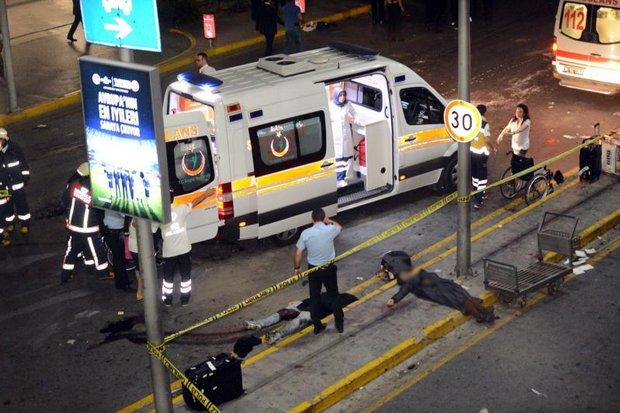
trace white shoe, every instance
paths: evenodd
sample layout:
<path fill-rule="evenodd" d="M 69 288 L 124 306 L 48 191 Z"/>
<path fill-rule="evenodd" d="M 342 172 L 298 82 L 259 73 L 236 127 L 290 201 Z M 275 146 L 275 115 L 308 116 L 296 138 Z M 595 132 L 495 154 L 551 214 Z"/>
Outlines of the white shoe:
<path fill-rule="evenodd" d="M 244 320 L 244 325 L 247 330 L 260 330 L 261 328 L 259 324 L 258 324 L 253 320 L 246 320 L 245 322 Z"/>
<path fill-rule="evenodd" d="M 344 180 L 340 180 L 342 181 L 337 181 L 337 187 L 340 188 L 345 187 L 347 186 L 347 182 Z"/>

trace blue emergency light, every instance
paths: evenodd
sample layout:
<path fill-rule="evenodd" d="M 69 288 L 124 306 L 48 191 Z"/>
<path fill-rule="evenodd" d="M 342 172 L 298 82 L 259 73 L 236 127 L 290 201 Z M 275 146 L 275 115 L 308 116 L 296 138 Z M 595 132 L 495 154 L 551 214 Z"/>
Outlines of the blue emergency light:
<path fill-rule="evenodd" d="M 182 72 L 177 75 L 177 80 L 185 82 L 196 86 L 203 87 L 209 87 L 214 88 L 222 85 L 223 81 L 217 78 L 211 76 L 205 75 L 195 72 Z"/>

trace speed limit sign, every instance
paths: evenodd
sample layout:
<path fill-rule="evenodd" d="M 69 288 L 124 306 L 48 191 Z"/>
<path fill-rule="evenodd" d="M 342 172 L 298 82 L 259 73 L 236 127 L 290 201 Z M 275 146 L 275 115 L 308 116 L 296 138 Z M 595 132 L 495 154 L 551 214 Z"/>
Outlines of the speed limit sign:
<path fill-rule="evenodd" d="M 453 100 L 446 106 L 444 113 L 444 123 L 447 130 L 450 135 L 455 141 L 464 143 L 472 141 L 477 135 L 481 128 L 482 119 L 480 114 L 476 107 L 468 102 L 461 100 Z"/>

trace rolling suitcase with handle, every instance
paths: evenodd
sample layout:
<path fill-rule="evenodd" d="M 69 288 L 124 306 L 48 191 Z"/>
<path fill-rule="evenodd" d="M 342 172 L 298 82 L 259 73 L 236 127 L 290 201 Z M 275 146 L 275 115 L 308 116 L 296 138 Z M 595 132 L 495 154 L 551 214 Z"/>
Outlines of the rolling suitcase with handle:
<path fill-rule="evenodd" d="M 241 366 L 241 360 L 237 359 L 226 353 L 223 353 L 216 356 L 209 357 L 207 360 L 189 368 L 184 372 L 187 377 L 210 401 L 216 405 L 232 400 L 241 396 L 244 392 L 243 388 Z M 189 408 L 200 411 L 205 410 L 201 403 L 196 399 L 186 387 L 183 387 L 183 398 Z"/>

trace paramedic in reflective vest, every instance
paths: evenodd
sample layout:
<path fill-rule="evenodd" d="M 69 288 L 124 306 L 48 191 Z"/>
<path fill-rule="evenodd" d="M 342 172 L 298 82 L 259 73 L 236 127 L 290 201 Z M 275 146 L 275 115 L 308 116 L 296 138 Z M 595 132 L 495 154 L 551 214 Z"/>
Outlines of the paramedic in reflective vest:
<path fill-rule="evenodd" d="M 10 235 L 6 229 L 7 225 L 6 218 L 9 214 L 9 210 L 8 210 L 10 198 L 10 186 L 8 182 L 8 176 L 5 169 L 1 163 L 0 166 L 0 247 L 8 247 L 11 243 Z"/>
<path fill-rule="evenodd" d="M 319 269 L 309 275 L 309 291 L 311 307 L 310 309 L 312 322 L 314 326 L 314 334 L 318 334 L 325 329 L 325 325 L 321 322 L 320 299 L 322 287 L 324 284 L 331 303 L 336 327 L 339 333 L 343 333 L 344 321 L 344 316 L 341 303 L 338 299 L 337 267 L 331 262 L 335 257 L 334 239 L 339 235 L 342 229 L 341 225 L 327 218 L 323 209 L 315 209 L 312 213 L 313 226 L 302 232 L 296 246 L 297 247 L 294 258 L 294 268 L 295 274 L 300 274 L 302 255 L 303 251 L 307 249 L 308 268 L 320 267 Z"/>
<path fill-rule="evenodd" d="M 472 140 L 470 145 L 471 157 L 471 167 L 472 183 L 474 190 L 482 190 L 486 188 L 488 180 L 488 160 L 491 150 L 496 150 L 491 141 L 490 127 L 488 122 L 485 117 L 487 109 L 485 105 L 478 105 L 477 108 L 482 117 L 482 126 L 480 131 L 476 137 Z M 485 195 L 484 191 L 475 195 L 474 200 L 474 208 L 478 209 L 482 208 Z"/>
<path fill-rule="evenodd" d="M 8 202 L 8 213 L 5 217 L 7 228 L 10 232 L 13 228 L 16 217 L 21 222 L 20 233 L 25 234 L 29 233 L 29 224 L 31 217 L 25 190 L 25 186 L 28 182 L 30 177 L 30 173 L 28 165 L 21 149 L 15 142 L 10 141 L 8 133 L 5 128 L 0 128 L 0 163 L 4 167 L 10 186 L 11 196 Z"/>
<path fill-rule="evenodd" d="M 164 259 L 164 279 L 162 285 L 162 301 L 166 307 L 172 306 L 174 287 L 174 276 L 178 268 L 181 277 L 180 290 L 180 301 L 182 306 L 187 305 L 190 300 L 192 287 L 191 274 L 191 259 L 190 252 L 192 248 L 187 232 L 187 218 L 190 212 L 203 201 L 207 198 L 208 194 L 207 191 L 189 203 L 176 205 L 173 204 L 171 210 L 171 221 L 166 224 L 160 225 L 163 243 L 162 250 L 162 255 Z"/>
<path fill-rule="evenodd" d="M 108 264 L 98 222 L 97 211 L 92 209 L 92 197 L 89 179 L 89 166 L 87 162 L 81 164 L 69 180 L 62 198 L 63 204 L 67 209 L 66 226 L 68 233 L 67 246 L 62 265 L 61 283 L 67 283 L 72 276 L 78 256 L 82 253 L 84 257 L 92 258 L 96 270 L 101 274 L 107 274 Z"/>
<path fill-rule="evenodd" d="M 330 103 L 330 111 L 333 135 L 335 151 L 337 182 L 338 187 L 343 187 L 347 185 L 346 178 L 352 165 L 352 161 L 354 154 L 354 147 L 352 133 L 352 124 L 355 122 L 356 114 L 351 104 L 347 99 L 347 95 L 345 91 L 338 87 L 332 92 L 332 100 Z"/>

